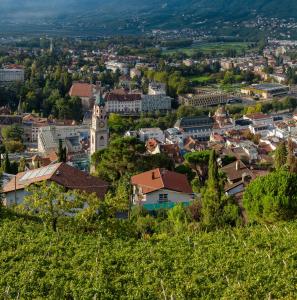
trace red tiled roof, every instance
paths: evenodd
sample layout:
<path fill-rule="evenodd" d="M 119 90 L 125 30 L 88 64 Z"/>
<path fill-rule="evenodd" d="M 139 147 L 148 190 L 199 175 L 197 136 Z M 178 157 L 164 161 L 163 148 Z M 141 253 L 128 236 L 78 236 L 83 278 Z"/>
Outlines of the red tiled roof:
<path fill-rule="evenodd" d="M 190 194 L 192 193 L 192 189 L 187 179 L 186 175 L 170 171 L 163 169 L 155 169 L 150 171 L 142 173 L 132 177 L 131 180 L 132 185 L 136 185 L 142 188 L 144 194 L 150 193 L 162 189 L 166 189 L 174 191 L 179 192 Z"/>
<path fill-rule="evenodd" d="M 105 101 L 132 101 L 141 100 L 142 95 L 140 94 L 142 93 L 128 93 L 130 92 L 124 89 L 117 89 L 110 92 L 106 93 L 104 97 Z"/>
<path fill-rule="evenodd" d="M 248 118 L 253 120 L 266 119 L 271 117 L 267 115 L 262 113 L 256 113 L 252 114 L 249 114 L 245 116 Z"/>
<path fill-rule="evenodd" d="M 71 88 L 69 94 L 72 97 L 86 97 L 91 98 L 93 95 L 93 86 L 92 84 L 84 83 L 74 83 Z"/>
<path fill-rule="evenodd" d="M 149 151 L 154 151 L 158 145 L 158 143 L 156 139 L 149 139 L 146 143 L 146 147 L 148 150 Z"/>
<path fill-rule="evenodd" d="M 6 65 L 5 68 L 8 69 L 17 69 L 21 70 L 24 69 L 23 65 L 15 64 L 8 64 L 10 65 Z"/>
<path fill-rule="evenodd" d="M 91 176 L 79 170 L 64 163 L 59 163 L 45 167 L 16 174 L 16 186 L 15 183 L 15 179 L 14 178 L 10 181 L 4 186 L 3 191 L 5 193 L 11 192 L 15 190 L 20 190 L 24 189 L 30 185 L 38 182 L 47 181 L 51 181 L 56 183 L 68 189 L 73 190 L 77 190 L 84 191 L 88 193 L 96 193 L 99 198 L 104 198 L 108 188 L 108 183 L 96 177 Z"/>

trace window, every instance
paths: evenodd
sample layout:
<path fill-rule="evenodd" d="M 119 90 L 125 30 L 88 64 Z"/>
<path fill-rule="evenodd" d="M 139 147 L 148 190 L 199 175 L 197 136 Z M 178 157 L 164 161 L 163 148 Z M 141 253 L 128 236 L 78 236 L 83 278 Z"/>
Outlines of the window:
<path fill-rule="evenodd" d="M 168 194 L 159 194 L 159 202 L 162 202 L 160 203 L 164 202 L 168 202 Z"/>

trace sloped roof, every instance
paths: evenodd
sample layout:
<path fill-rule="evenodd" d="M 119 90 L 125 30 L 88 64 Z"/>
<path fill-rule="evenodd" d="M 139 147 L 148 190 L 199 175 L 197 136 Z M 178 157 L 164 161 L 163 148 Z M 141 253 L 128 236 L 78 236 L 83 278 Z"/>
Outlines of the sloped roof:
<path fill-rule="evenodd" d="M 91 176 L 86 173 L 64 163 L 55 164 L 33 170 L 28 171 L 19 173 L 16 176 L 16 184 L 14 178 L 4 186 L 3 191 L 5 193 L 11 192 L 15 190 L 20 190 L 24 189 L 30 185 L 38 182 L 47 181 L 51 181 L 56 183 L 68 189 L 73 190 L 79 190 L 84 191 L 88 193 L 96 193 L 98 197 L 102 199 L 105 195 L 107 191 L 108 187 L 108 183 L 96 177 Z"/>
<path fill-rule="evenodd" d="M 187 179 L 186 175 L 158 168 L 153 170 L 136 175 L 131 178 L 131 183 L 142 188 L 143 193 L 146 194 L 162 189 L 166 189 L 178 192 L 190 194 L 192 193 L 192 189 Z"/>
<path fill-rule="evenodd" d="M 141 93 L 137 92 L 131 92 L 131 94 L 128 90 L 122 89 L 116 89 L 112 91 L 105 94 L 104 99 L 105 97 L 105 101 L 134 101 L 141 100 L 142 96 Z"/>
<path fill-rule="evenodd" d="M 240 160 L 236 160 L 238 161 L 233 162 L 230 164 L 225 166 L 221 169 L 226 175 L 230 181 L 241 179 L 243 179 L 242 178 L 244 174 L 250 176 L 253 180 L 255 177 L 252 171 L 246 167 L 246 165 Z"/>
<path fill-rule="evenodd" d="M 92 84 L 84 83 L 73 83 L 73 84 L 70 90 L 69 95 L 72 97 L 86 97 L 91 98 L 93 95 L 93 86 Z"/>

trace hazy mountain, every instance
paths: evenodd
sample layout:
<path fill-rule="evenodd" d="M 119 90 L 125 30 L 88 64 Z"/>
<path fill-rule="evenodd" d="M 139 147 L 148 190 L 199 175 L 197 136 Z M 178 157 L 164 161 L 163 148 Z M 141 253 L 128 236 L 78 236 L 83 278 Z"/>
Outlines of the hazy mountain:
<path fill-rule="evenodd" d="M 209 20 L 240 20 L 249 19 L 257 15 L 286 18 L 296 18 L 297 1 L 287 0 L 280 1 L 278 0 L 124 0 L 53 0 L 49 1 L 35 0 L 0 0 L 0 18 L 3 24 L 6 22 L 19 23 L 33 23 L 41 22 L 45 24 L 55 22 L 69 26 L 76 26 L 88 28 L 123 29 L 130 29 L 173 28 L 179 28 L 185 26 L 192 26 L 206 18 Z"/>

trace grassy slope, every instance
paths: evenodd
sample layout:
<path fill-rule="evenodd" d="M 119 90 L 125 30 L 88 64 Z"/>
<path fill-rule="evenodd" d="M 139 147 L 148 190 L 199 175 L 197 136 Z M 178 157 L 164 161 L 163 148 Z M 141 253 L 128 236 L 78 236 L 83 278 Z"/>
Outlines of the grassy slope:
<path fill-rule="evenodd" d="M 297 223 L 289 223 L 277 226 L 248 228 L 222 231 L 211 233 L 181 234 L 173 237 L 162 235 L 145 240 L 129 240 L 125 241 L 117 239 L 109 240 L 99 235 L 66 233 L 54 234 L 43 230 L 42 226 L 18 221 L 4 220 L 0 226 L 0 298 L 13 299 L 17 298 L 24 299 L 57 299 L 67 297 L 78 299 L 163 299 L 165 293 L 168 299 L 172 294 L 177 299 L 269 299 L 296 299 L 297 257 Z"/>
<path fill-rule="evenodd" d="M 240 42 L 227 42 L 223 43 L 206 43 L 194 44 L 193 46 L 185 48 L 180 48 L 171 50 L 167 50 L 163 52 L 166 54 L 172 54 L 178 52 L 182 52 L 190 56 L 194 54 L 194 53 L 198 51 L 203 53 L 205 54 L 209 54 L 213 51 L 215 51 L 218 53 L 224 53 L 226 50 L 231 49 L 235 49 L 240 53 L 244 50 L 248 50 L 248 43 Z"/>

